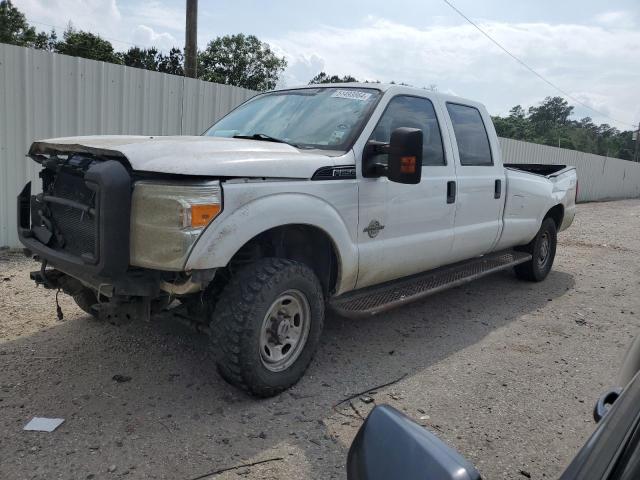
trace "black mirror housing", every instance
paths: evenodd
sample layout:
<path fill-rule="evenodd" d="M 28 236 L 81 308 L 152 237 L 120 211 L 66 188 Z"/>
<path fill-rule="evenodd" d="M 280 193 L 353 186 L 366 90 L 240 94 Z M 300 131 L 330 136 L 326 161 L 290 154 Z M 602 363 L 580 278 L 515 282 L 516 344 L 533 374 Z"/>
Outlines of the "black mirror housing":
<path fill-rule="evenodd" d="M 423 132 L 419 129 L 405 127 L 401 127 L 394 130 L 391 134 L 387 175 L 390 181 L 406 184 L 416 184 L 420 182 L 421 177 L 423 138 Z"/>
<path fill-rule="evenodd" d="M 380 405 L 373 409 L 358 432 L 349 450 L 347 464 L 347 480 L 437 479 L 442 480 L 481 480 L 480 473 L 458 453 L 425 429 L 395 409 L 387 405 Z"/>
<path fill-rule="evenodd" d="M 618 398 L 622 393 L 623 389 L 620 387 L 612 387 L 607 391 L 600 396 L 596 403 L 594 407 L 593 416 L 596 423 L 600 422 L 610 409 Z"/>
<path fill-rule="evenodd" d="M 363 166 L 362 170 L 364 178 L 375 178 L 387 175 L 390 181 L 407 184 L 416 184 L 420 182 L 421 176 L 423 135 L 421 130 L 413 128 L 402 127 L 396 129 L 392 132 L 389 144 L 371 140 L 365 145 L 363 153 Z M 385 163 L 376 163 L 377 156 L 387 154 L 389 160 Z"/>

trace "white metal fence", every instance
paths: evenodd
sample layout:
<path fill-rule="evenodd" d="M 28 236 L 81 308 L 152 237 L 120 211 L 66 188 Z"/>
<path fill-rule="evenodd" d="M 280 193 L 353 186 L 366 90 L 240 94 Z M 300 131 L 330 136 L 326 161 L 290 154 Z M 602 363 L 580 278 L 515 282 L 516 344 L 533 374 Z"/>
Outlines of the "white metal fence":
<path fill-rule="evenodd" d="M 107 134 L 146 134 L 151 135 L 198 134 L 232 108 L 253 95 L 250 90 L 57 54 L 4 44 L 0 44 L 0 246 L 19 247 L 16 231 L 16 196 L 27 181 L 32 180 L 37 185 L 37 164 L 24 158 L 32 140 L 63 136 Z M 640 197 L 640 164 L 562 149 L 506 139 L 500 139 L 505 162 L 518 163 L 546 163 L 576 165 L 579 177 L 581 201 Z"/>
<path fill-rule="evenodd" d="M 0 246 L 19 246 L 16 231 L 16 197 L 26 182 L 33 179 L 37 185 L 37 163 L 24 158 L 29 146 L 36 139 L 66 136 L 106 134 L 127 134 L 160 135 L 200 134 L 217 119 L 256 93 L 246 89 L 57 54 L 4 44 L 0 44 Z"/>
<path fill-rule="evenodd" d="M 571 165 L 576 167 L 579 184 L 579 192 L 578 201 L 583 202 L 640 197 L 640 163 L 564 149 L 503 138 L 500 138 L 503 162 L 508 163 L 526 163 L 559 164 Z"/>

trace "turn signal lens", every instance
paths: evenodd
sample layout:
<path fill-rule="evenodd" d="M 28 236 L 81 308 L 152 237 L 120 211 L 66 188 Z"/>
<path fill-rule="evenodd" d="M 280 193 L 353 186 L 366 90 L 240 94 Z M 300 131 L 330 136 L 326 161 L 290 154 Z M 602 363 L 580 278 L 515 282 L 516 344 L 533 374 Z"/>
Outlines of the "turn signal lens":
<path fill-rule="evenodd" d="M 411 174 L 415 173 L 416 169 L 416 156 L 407 156 L 401 157 L 400 166 L 400 173 Z"/>
<path fill-rule="evenodd" d="M 197 228 L 204 227 L 220 213 L 222 207 L 218 204 L 196 204 L 190 206 L 190 226 L 193 228 Z"/>

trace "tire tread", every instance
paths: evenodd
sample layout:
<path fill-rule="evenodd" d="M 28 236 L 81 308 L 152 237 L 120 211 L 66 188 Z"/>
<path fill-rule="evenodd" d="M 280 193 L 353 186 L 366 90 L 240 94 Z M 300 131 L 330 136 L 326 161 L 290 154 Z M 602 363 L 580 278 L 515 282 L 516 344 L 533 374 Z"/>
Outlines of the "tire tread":
<path fill-rule="evenodd" d="M 291 386 L 273 387 L 260 382 L 250 373 L 252 366 L 247 364 L 250 360 L 243 354 L 243 337 L 251 331 L 252 326 L 248 320 L 253 313 L 256 302 L 266 299 L 259 297 L 273 284 L 292 275 L 297 275 L 305 278 L 317 285 L 317 294 L 319 298 L 308 300 L 324 302 L 321 289 L 313 271 L 304 264 L 290 260 L 272 257 L 259 260 L 245 267 L 236 274 L 225 287 L 216 305 L 210 325 L 212 338 L 220 354 L 217 361 L 219 372 L 226 381 L 257 397 L 269 397 L 277 394 Z M 312 319 L 320 322 L 320 330 L 322 330 L 323 315 L 318 319 Z"/>
<path fill-rule="evenodd" d="M 550 217 L 546 217 L 543 221 L 540 229 L 532 241 L 525 246 L 517 248 L 519 250 L 532 254 L 532 259 L 529 261 L 515 266 L 514 269 L 516 276 L 520 279 L 532 282 L 539 282 L 545 279 L 553 265 L 557 242 L 557 233 L 555 221 Z M 546 230 L 547 229 L 552 233 L 553 239 L 553 256 L 546 272 L 542 272 L 538 271 L 535 261 L 537 244 L 542 232 Z"/>

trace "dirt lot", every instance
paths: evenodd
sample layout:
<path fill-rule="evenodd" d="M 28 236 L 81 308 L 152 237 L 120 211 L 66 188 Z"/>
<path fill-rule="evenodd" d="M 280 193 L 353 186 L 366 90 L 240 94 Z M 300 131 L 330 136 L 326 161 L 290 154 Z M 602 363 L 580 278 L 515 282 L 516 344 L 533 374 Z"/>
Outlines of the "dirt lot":
<path fill-rule="evenodd" d="M 591 416 L 593 402 L 614 377 L 628 342 L 640 331 L 640 200 L 580 205 L 575 225 L 562 235 L 554 270 L 543 284 L 518 282 L 509 271 L 369 320 L 350 320 L 329 316 L 320 350 L 303 380 L 295 388 L 272 399 L 255 401 L 226 384 L 216 373 L 206 338 L 164 318 L 116 327 L 92 320 L 61 294 L 64 321 L 56 320 L 54 293 L 33 287 L 27 273 L 38 266 L 17 254 L 0 253 L 0 479 L 162 478 L 190 480 L 216 470 L 271 459 L 277 460 L 227 471 L 214 478 L 344 478 L 347 448 L 361 422 L 349 404 L 333 408 L 345 396 L 407 375 L 404 379 L 371 395 L 376 402 L 394 405 L 460 450 L 489 479 L 555 478 L 594 428 Z M 25 432 L 22 427 L 34 416 L 61 417 L 66 422 L 53 433 Z M 372 406 L 355 400 L 354 407 L 364 416 Z M 114 374 L 132 377 L 128 382 L 113 381 Z"/>

